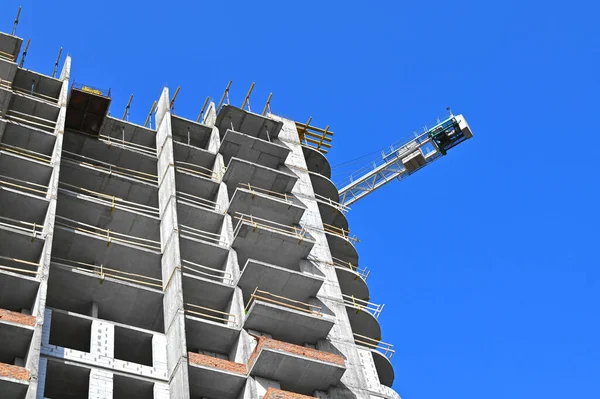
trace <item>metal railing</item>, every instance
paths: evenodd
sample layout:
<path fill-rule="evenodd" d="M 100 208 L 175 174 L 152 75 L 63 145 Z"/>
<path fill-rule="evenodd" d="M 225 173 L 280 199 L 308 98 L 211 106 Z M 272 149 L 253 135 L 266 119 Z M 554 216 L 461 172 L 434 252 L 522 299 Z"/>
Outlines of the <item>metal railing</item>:
<path fill-rule="evenodd" d="M 39 264 L 34 262 L 26 261 L 21 259 L 10 257 L 0 256 L 0 270 L 3 270 L 11 272 L 21 273 L 33 275 L 37 275 L 39 271 Z"/>
<path fill-rule="evenodd" d="M 212 320 L 224 323 L 230 323 L 237 324 L 237 319 L 236 315 L 226 312 L 210 308 L 203 306 L 196 305 L 191 303 L 186 303 L 184 308 L 185 312 L 193 316 L 197 316 L 205 319 Z"/>
<path fill-rule="evenodd" d="M 16 56 L 15 56 L 12 54 L 2 51 L 0 51 L 0 58 L 3 58 L 8 60 L 12 62 L 13 62 L 16 60 Z"/>
<path fill-rule="evenodd" d="M 8 120 L 16 123 L 28 125 L 34 128 L 40 128 L 53 133 L 56 129 L 57 121 L 54 121 L 29 114 L 14 110 L 7 110 L 5 116 Z"/>
<path fill-rule="evenodd" d="M 111 211 L 115 209 L 120 209 L 128 211 L 132 211 L 142 213 L 154 217 L 159 217 L 159 208 L 141 204 L 130 201 L 128 201 L 118 197 L 87 189 L 63 182 L 59 182 L 59 191 L 66 194 L 89 200 L 92 199 L 103 204 L 111 207 Z"/>
<path fill-rule="evenodd" d="M 0 150 L 8 152 L 17 155 L 25 157 L 31 160 L 42 162 L 47 164 L 51 164 L 52 157 L 45 154 L 23 148 L 2 143 L 0 146 Z"/>
<path fill-rule="evenodd" d="M 87 133 L 81 131 L 77 131 L 77 133 L 91 138 L 96 139 L 104 143 L 109 147 L 115 146 L 116 147 L 122 148 L 127 150 L 134 151 L 156 158 L 156 148 L 151 147 L 125 140 L 124 138 L 120 139 L 107 135 L 103 134 L 95 135 Z"/>
<path fill-rule="evenodd" d="M 231 273 L 218 269 L 209 267 L 196 263 L 182 259 L 182 268 L 195 274 L 201 277 L 231 285 L 235 284 L 234 283 L 233 275 Z"/>
<path fill-rule="evenodd" d="M 21 94 L 33 99 L 38 100 L 43 100 L 49 103 L 50 105 L 57 106 L 59 99 L 57 98 L 40 93 L 34 91 L 12 85 L 12 90 L 16 93 Z"/>
<path fill-rule="evenodd" d="M 323 316 L 321 311 L 322 307 L 290 299 L 286 297 L 274 294 L 267 291 L 260 290 L 256 288 L 250 298 L 245 308 L 246 313 L 248 311 L 252 303 L 256 301 L 263 301 L 286 307 L 295 310 L 317 316 Z"/>
<path fill-rule="evenodd" d="M 338 258 L 334 257 L 332 257 L 333 262 L 332 265 L 337 267 L 346 268 L 347 268 L 355 272 L 365 281 L 366 281 L 370 274 L 370 270 L 365 266 L 365 267 L 360 268 L 356 265 L 354 265 L 350 262 L 344 261 Z"/>
<path fill-rule="evenodd" d="M 10 81 L 6 80 L 4 80 L 0 78 L 0 88 L 2 88 L 10 91 L 12 89 L 12 85 Z M 2 53 L 0 50 L 0 54 Z"/>
<path fill-rule="evenodd" d="M 94 236 L 106 240 L 108 246 L 113 242 L 128 244 L 157 251 L 161 250 L 160 242 L 153 240 L 137 237 L 121 233 L 117 233 L 109 229 L 105 229 L 57 215 L 55 224 L 79 232 Z"/>
<path fill-rule="evenodd" d="M 323 223 L 324 228 L 323 232 L 330 234 L 335 235 L 353 243 L 354 244 L 355 244 L 361 241 L 355 236 L 350 236 L 350 231 L 348 230 L 331 225 Z"/>
<path fill-rule="evenodd" d="M 111 89 L 106 90 L 79 83 L 78 83 L 74 81 L 72 84 L 71 88 L 95 95 L 102 96 L 107 98 L 111 98 Z"/>
<path fill-rule="evenodd" d="M 292 195 L 285 193 L 280 193 L 265 189 L 250 185 L 249 183 L 239 183 L 238 186 L 244 189 L 249 191 L 250 193 L 254 195 L 258 194 L 262 194 L 267 196 L 274 197 L 280 200 L 282 200 L 290 204 L 293 204 Z"/>
<path fill-rule="evenodd" d="M 390 360 L 391 360 L 395 352 L 392 344 L 387 343 L 368 337 L 354 333 L 353 332 L 355 343 L 358 345 L 367 347 L 373 349 L 377 350 Z"/>
<path fill-rule="evenodd" d="M 178 201 L 181 201 L 183 203 L 187 203 L 198 206 L 205 209 L 209 210 L 213 210 L 219 212 L 225 212 L 217 202 L 205 199 L 201 197 L 187 193 L 177 190 L 176 194 Z"/>
<path fill-rule="evenodd" d="M 45 239 L 42 235 L 43 231 L 43 224 L 27 222 L 7 217 L 0 216 L 0 226 L 19 231 L 24 233 L 31 234 L 31 239 L 32 241 L 38 238 Z"/>
<path fill-rule="evenodd" d="M 9 176 L 0 175 L 0 187 L 4 186 L 7 187 L 22 190 L 44 197 L 47 196 L 48 186 L 36 183 L 29 182 L 21 179 L 17 179 Z"/>
<path fill-rule="evenodd" d="M 160 279 L 147 276 L 140 274 L 132 273 L 109 267 L 102 265 L 96 265 L 72 260 L 63 258 L 56 257 L 52 258 L 52 262 L 74 268 L 74 269 L 99 276 L 104 280 L 105 277 L 109 277 L 124 281 L 131 282 L 156 288 L 162 289 L 162 280 Z"/>
<path fill-rule="evenodd" d="M 220 175 L 211 169 L 198 165 L 191 163 L 180 161 L 175 161 L 175 168 L 177 171 L 190 173 L 206 178 L 213 180 L 220 180 Z"/>
<path fill-rule="evenodd" d="M 225 247 L 229 246 L 226 240 L 222 236 L 222 235 L 217 233 L 213 233 L 195 228 L 181 224 L 179 224 L 179 230 L 181 234 L 184 234 L 208 243 L 215 244 Z"/>
<path fill-rule="evenodd" d="M 351 210 L 351 208 L 338 202 L 334 201 L 333 200 L 329 198 L 316 193 L 313 194 L 315 194 L 315 198 L 317 202 L 329 205 L 337 209 L 344 214 L 350 210 Z"/>
<path fill-rule="evenodd" d="M 255 230 L 262 228 L 278 232 L 295 236 L 301 241 L 308 237 L 308 231 L 303 227 L 292 226 L 279 223 L 237 212 L 236 211 L 234 218 L 238 220 L 238 221 L 234 230 L 234 236 L 237 236 L 243 224 L 246 223 L 252 225 Z"/>
<path fill-rule="evenodd" d="M 345 305 L 353 308 L 357 309 L 357 313 L 361 311 L 365 311 L 369 313 L 376 318 L 378 318 L 382 311 L 385 305 L 381 304 L 382 305 L 372 303 L 361 299 L 356 298 L 352 295 L 342 294 Z"/>
<path fill-rule="evenodd" d="M 102 173 L 123 177 L 140 181 L 146 183 L 150 183 L 154 185 L 158 185 L 158 179 L 157 175 L 143 172 L 132 169 L 121 167 L 105 162 L 94 159 L 78 154 L 63 150 L 63 155 L 61 161 L 96 170 Z"/>

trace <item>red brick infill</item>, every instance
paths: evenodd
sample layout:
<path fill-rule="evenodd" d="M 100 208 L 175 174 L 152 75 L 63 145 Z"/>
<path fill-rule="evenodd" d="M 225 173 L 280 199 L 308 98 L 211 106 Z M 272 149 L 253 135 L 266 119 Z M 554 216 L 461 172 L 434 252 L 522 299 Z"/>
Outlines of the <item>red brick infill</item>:
<path fill-rule="evenodd" d="M 258 343 L 254 351 L 251 355 L 248 362 L 248 368 L 251 368 L 262 348 L 268 348 L 282 351 L 301 356 L 339 365 L 343 367 L 346 365 L 343 357 L 339 355 L 310 348 L 280 341 L 260 336 L 258 339 Z"/>
<path fill-rule="evenodd" d="M 282 390 L 270 387 L 267 391 L 263 398 L 264 399 L 312 399 L 313 397 Z"/>
<path fill-rule="evenodd" d="M 33 316 L 20 313 L 3 309 L 0 309 L 0 321 L 6 321 L 25 325 L 30 326 L 35 326 L 36 318 Z"/>
<path fill-rule="evenodd" d="M 219 369 L 239 374 L 245 375 L 247 372 L 246 366 L 244 364 L 232 362 L 227 360 L 217 358 L 201 354 L 190 352 L 188 354 L 188 358 L 191 363 L 193 363 Z"/>
<path fill-rule="evenodd" d="M 2 363 L 0 363 L 0 377 L 6 377 L 11 378 L 28 381 L 30 377 L 29 372 L 25 368 L 13 365 Z"/>

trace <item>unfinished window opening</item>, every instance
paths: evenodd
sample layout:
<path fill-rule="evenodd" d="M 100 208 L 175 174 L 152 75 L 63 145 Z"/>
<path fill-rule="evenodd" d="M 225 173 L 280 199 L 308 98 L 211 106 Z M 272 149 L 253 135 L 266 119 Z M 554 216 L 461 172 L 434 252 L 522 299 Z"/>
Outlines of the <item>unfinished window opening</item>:
<path fill-rule="evenodd" d="M 153 367 L 152 346 L 152 334 L 147 333 L 137 330 L 125 327 L 115 326 L 114 347 L 114 357 L 117 359 Z"/>
<path fill-rule="evenodd" d="M 154 399 L 154 383 L 149 381 L 126 377 L 121 375 L 113 374 L 113 399 Z"/>
<path fill-rule="evenodd" d="M 57 399 L 77 399 L 88 398 L 89 390 L 90 369 L 54 361 L 48 361 L 44 388 L 43 397 Z"/>
<path fill-rule="evenodd" d="M 91 338 L 92 320 L 71 315 L 61 312 L 53 311 L 50 326 L 50 333 L 49 344 L 72 349 L 90 353 L 91 343 Z"/>

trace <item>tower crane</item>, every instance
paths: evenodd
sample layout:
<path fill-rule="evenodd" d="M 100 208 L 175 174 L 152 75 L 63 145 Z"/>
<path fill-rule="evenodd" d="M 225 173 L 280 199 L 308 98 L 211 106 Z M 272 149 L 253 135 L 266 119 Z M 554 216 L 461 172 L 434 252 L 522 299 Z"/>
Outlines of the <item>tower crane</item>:
<path fill-rule="evenodd" d="M 448 109 L 449 115 L 443 118 L 438 118 L 430 127 L 425 126 L 421 132 L 391 145 L 388 151 L 382 151 L 381 157 L 366 167 L 349 176 L 341 189 L 339 189 L 340 204 L 346 206 L 350 205 L 391 181 L 395 179 L 402 180 L 445 155 L 450 149 L 472 137 L 472 133 L 463 115 L 455 115 Z"/>

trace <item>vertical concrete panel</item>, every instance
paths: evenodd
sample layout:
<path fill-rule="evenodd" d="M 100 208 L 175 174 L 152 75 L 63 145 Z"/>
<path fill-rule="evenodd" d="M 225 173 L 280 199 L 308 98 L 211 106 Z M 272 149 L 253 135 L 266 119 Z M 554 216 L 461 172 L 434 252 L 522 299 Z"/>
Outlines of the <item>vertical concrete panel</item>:
<path fill-rule="evenodd" d="M 113 399 L 113 373 L 97 369 L 91 369 L 89 377 L 89 390 L 88 399 Z"/>

